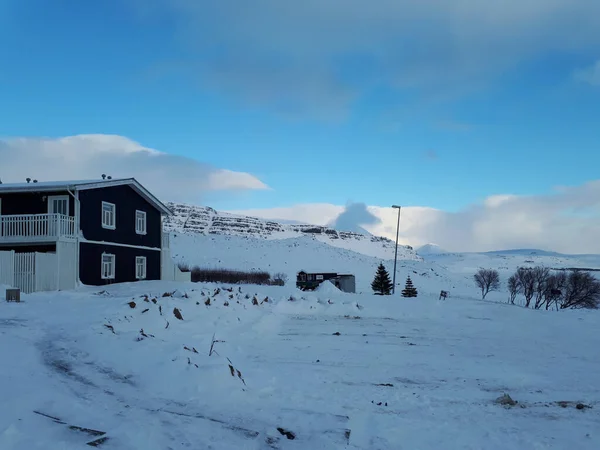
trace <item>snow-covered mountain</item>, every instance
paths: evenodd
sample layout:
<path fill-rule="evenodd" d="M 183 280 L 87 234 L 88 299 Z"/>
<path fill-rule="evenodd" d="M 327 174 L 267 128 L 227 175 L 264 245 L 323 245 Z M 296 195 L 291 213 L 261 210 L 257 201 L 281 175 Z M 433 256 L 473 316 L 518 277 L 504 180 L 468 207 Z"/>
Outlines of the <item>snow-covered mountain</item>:
<path fill-rule="evenodd" d="M 325 244 L 335 247 L 353 251 L 369 256 L 381 259 L 388 259 L 393 256 L 394 242 L 387 238 L 347 231 L 338 231 L 330 227 L 300 224 L 287 224 L 263 219 L 220 212 L 212 208 L 179 203 L 168 203 L 169 208 L 174 212 L 173 216 L 166 218 L 164 225 L 165 231 L 194 235 L 201 235 L 205 236 L 214 235 L 234 236 L 265 240 L 277 240 L 307 237 Z M 411 246 L 399 246 L 398 255 L 399 259 L 417 260 L 421 259 Z"/>

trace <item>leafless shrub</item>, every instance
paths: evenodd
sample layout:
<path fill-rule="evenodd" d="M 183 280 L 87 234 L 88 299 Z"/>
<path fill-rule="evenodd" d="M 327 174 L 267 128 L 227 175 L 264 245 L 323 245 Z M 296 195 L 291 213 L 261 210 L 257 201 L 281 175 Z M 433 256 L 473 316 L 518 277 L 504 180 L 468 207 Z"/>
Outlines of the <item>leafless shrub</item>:
<path fill-rule="evenodd" d="M 480 269 L 474 276 L 475 284 L 476 282 L 477 287 L 481 289 L 482 299 L 484 299 L 490 291 L 494 291 L 498 290 L 500 286 L 500 282 L 499 275 L 498 271 L 493 269 Z"/>
<path fill-rule="evenodd" d="M 544 295 L 546 292 L 550 275 L 550 269 L 541 266 L 537 266 L 532 269 L 532 273 L 534 284 L 535 301 L 534 305 L 534 309 L 539 309 L 543 304 Z"/>
<path fill-rule="evenodd" d="M 515 274 L 518 281 L 518 283 L 521 288 L 521 292 L 524 296 L 526 301 L 525 307 L 529 307 L 535 292 L 535 286 L 536 286 L 534 274 L 533 269 L 520 267 Z"/>
<path fill-rule="evenodd" d="M 285 273 L 281 272 L 279 272 L 274 274 L 271 285 L 272 284 L 278 286 L 283 286 L 287 283 L 288 279 L 288 277 Z"/>
<path fill-rule="evenodd" d="M 584 308 L 591 309 L 597 309 L 600 305 L 600 282 L 588 272 L 578 271 L 573 271 L 568 276 L 564 294 L 559 301 L 560 309 L 565 309 L 569 308 L 580 309 Z"/>
<path fill-rule="evenodd" d="M 544 301 L 545 309 L 548 310 L 553 304 L 556 305 L 558 310 L 558 303 L 563 294 L 567 283 L 567 274 L 563 271 L 550 275 L 547 281 L 546 285 L 546 289 L 544 295 Z"/>
<path fill-rule="evenodd" d="M 517 295 L 522 292 L 522 288 L 516 275 L 512 275 L 508 280 L 507 282 L 509 294 L 509 299 L 510 303 L 514 305 Z"/>
<path fill-rule="evenodd" d="M 224 269 L 204 269 L 197 267 L 191 268 L 191 282 L 217 282 L 231 284 L 245 284 L 266 285 L 270 284 L 271 276 L 267 271 L 240 271 Z"/>
<path fill-rule="evenodd" d="M 510 296 L 509 300 L 513 305 L 518 294 L 522 294 L 525 298 L 525 307 L 529 307 L 535 296 L 535 301 L 533 305 L 534 309 L 549 309 L 554 305 L 558 309 L 581 308 L 596 309 L 600 307 L 600 281 L 588 272 L 579 270 L 573 270 L 568 274 L 562 270 L 554 273 L 548 268 L 538 266 L 533 268 L 520 268 L 508 279 L 508 288 Z"/>

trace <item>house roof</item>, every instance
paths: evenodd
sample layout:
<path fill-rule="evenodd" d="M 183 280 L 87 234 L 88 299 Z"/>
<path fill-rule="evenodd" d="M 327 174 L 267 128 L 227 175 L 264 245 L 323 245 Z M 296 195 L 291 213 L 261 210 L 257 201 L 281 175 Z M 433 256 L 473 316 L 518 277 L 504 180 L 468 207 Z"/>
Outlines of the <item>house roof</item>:
<path fill-rule="evenodd" d="M 5 193 L 30 192 L 46 192 L 60 190 L 65 190 L 78 191 L 124 185 L 129 185 L 141 196 L 158 209 L 164 214 L 171 215 L 172 211 L 143 186 L 134 178 L 124 178 L 120 179 L 75 180 L 55 181 L 48 181 L 24 183 L 0 184 L 0 194 Z"/>

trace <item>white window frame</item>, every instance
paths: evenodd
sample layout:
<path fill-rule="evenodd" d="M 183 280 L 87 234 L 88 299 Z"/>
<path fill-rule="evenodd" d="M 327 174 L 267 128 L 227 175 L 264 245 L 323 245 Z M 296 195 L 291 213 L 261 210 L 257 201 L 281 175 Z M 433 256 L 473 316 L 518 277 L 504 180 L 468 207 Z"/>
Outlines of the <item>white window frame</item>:
<path fill-rule="evenodd" d="M 101 279 L 107 279 L 105 280 L 115 279 L 116 271 L 116 257 L 114 254 L 106 253 L 102 253 L 101 258 Z M 109 257 L 111 261 L 109 263 L 105 263 L 104 257 Z M 105 264 L 106 264 L 109 268 L 108 275 L 105 269 Z"/>
<path fill-rule="evenodd" d="M 135 216 L 135 225 L 136 233 L 140 235 L 146 235 L 147 233 L 147 215 L 145 211 L 137 210 L 136 209 Z M 143 227 L 140 227 L 140 224 L 143 224 Z"/>
<path fill-rule="evenodd" d="M 146 279 L 147 275 L 147 258 L 144 256 L 136 256 L 135 264 L 136 279 L 140 280 L 141 279 Z M 140 266 L 142 269 L 141 274 L 139 270 Z"/>
<path fill-rule="evenodd" d="M 324 276 L 322 275 L 316 275 L 316 281 L 322 281 L 324 280 Z"/>
<path fill-rule="evenodd" d="M 102 207 L 101 212 L 102 216 L 101 221 L 102 219 L 102 227 L 106 229 L 115 230 L 116 228 L 116 205 L 112 203 L 108 202 L 102 201 Z M 105 212 L 105 206 L 108 206 L 112 208 L 112 214 Z M 112 217 L 112 223 L 111 223 L 104 220 Z"/>

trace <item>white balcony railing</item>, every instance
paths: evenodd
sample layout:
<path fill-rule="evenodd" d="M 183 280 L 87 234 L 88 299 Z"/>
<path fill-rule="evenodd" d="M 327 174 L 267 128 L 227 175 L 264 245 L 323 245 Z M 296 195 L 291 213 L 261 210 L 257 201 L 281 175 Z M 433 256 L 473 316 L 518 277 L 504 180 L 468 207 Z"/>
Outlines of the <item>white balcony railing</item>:
<path fill-rule="evenodd" d="M 60 238 L 75 238 L 75 225 L 74 218 L 61 214 L 28 214 L 24 215 L 0 215 L 0 242 L 25 242 L 57 240 Z"/>

